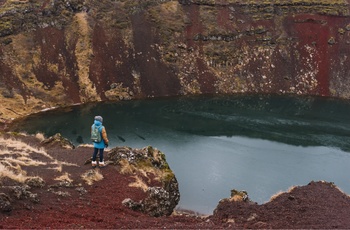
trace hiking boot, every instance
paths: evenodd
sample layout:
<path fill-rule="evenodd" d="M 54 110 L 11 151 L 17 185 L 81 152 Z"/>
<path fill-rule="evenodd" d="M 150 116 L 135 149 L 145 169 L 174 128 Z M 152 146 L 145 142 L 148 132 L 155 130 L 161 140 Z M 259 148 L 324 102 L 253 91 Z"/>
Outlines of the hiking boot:
<path fill-rule="evenodd" d="M 93 168 L 95 168 L 97 164 L 97 162 L 96 161 L 92 161 L 91 163 Z"/>
<path fill-rule="evenodd" d="M 105 162 L 103 161 L 101 162 L 99 162 L 99 167 L 104 167 L 105 166 Z"/>

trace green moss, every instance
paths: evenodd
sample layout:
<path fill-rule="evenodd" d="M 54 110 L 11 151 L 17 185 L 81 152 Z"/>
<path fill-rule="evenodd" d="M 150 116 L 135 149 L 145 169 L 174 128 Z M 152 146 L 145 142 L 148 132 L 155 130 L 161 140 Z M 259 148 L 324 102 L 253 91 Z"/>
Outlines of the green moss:
<path fill-rule="evenodd" d="M 164 184 L 162 185 L 167 184 L 172 181 L 175 177 L 174 173 L 170 170 L 166 170 L 162 178 L 162 183 Z"/>
<path fill-rule="evenodd" d="M 142 160 L 137 162 L 137 167 L 141 169 L 149 168 L 153 168 L 153 166 L 150 160 Z"/>
<path fill-rule="evenodd" d="M 3 36 L 11 34 L 13 30 L 13 26 L 11 20 L 6 20 L 6 18 L 0 21 L 0 36 Z"/>

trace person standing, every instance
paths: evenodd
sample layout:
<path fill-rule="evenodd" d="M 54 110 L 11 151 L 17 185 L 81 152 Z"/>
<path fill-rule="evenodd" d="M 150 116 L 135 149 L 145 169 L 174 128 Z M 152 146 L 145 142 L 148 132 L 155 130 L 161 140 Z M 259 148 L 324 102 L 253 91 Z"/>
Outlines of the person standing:
<path fill-rule="evenodd" d="M 103 154 L 104 154 L 104 148 L 108 148 L 109 139 L 108 141 L 107 133 L 105 128 L 102 124 L 104 119 L 100 116 L 95 116 L 93 125 L 91 127 L 91 138 L 93 142 L 94 148 L 92 159 L 92 166 L 94 169 L 97 165 L 97 155 L 99 152 L 99 167 L 104 167 L 105 165 Z"/>

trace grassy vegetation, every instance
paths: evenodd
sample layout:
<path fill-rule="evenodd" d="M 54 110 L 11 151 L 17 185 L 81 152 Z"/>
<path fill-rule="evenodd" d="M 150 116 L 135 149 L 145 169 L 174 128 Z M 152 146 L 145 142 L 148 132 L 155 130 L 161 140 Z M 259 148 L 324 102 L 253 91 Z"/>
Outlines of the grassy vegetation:
<path fill-rule="evenodd" d="M 128 186 L 132 187 L 136 187 L 140 188 L 144 191 L 146 191 L 150 182 L 154 180 L 161 182 L 163 185 L 169 183 L 175 176 L 173 172 L 170 169 L 168 165 L 165 160 L 165 155 L 158 150 L 148 146 L 143 150 L 147 150 L 148 157 L 141 160 L 138 160 L 135 164 L 134 162 L 130 162 L 126 159 L 121 159 L 118 164 L 121 166 L 120 171 L 123 174 L 129 174 L 134 175 L 135 181 Z"/>
<path fill-rule="evenodd" d="M 6 177 L 18 182 L 23 183 L 29 178 L 34 177 L 27 175 L 26 171 L 21 168 L 24 166 L 31 166 L 46 165 L 47 163 L 31 159 L 29 156 L 33 153 L 40 154 L 47 156 L 47 154 L 44 150 L 40 149 L 36 149 L 22 142 L 12 138 L 8 139 L 4 139 L 3 137 L 0 137 L 0 180 Z"/>
<path fill-rule="evenodd" d="M 92 169 L 84 173 L 81 177 L 88 185 L 92 185 L 95 182 L 99 181 L 103 179 L 103 175 L 101 173 L 99 169 Z"/>
<path fill-rule="evenodd" d="M 9 138 L 0 137 L 0 181 L 7 178 L 20 183 L 25 183 L 26 181 L 38 177 L 35 175 L 29 175 L 24 168 L 29 167 L 47 166 L 49 170 L 54 170 L 57 172 L 62 172 L 62 165 L 71 166 L 77 166 L 77 165 L 64 162 L 58 160 L 49 155 L 43 148 L 36 148 L 25 143 L 13 137 Z M 66 180 L 68 175 L 64 174 L 55 180 L 59 179 Z M 43 157 L 44 161 L 39 160 L 35 160 L 38 154 Z M 37 134 L 38 138 L 43 138 L 42 134 Z M 22 136 L 25 134 L 17 134 Z"/>

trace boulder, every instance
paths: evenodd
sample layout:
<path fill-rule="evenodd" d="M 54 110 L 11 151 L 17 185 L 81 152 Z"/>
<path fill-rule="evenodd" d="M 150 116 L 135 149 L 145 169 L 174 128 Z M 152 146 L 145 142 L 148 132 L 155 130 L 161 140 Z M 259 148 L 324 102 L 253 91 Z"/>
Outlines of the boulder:
<path fill-rule="evenodd" d="M 140 149 L 133 149 L 129 147 L 117 147 L 111 150 L 108 154 L 108 160 L 110 164 L 119 165 L 121 173 L 129 173 L 136 177 L 140 175 L 137 179 L 142 180 L 142 184 L 147 186 L 142 188 L 147 193 L 147 197 L 143 200 L 136 202 L 129 198 L 124 200 L 123 204 L 134 210 L 137 210 L 148 214 L 148 215 L 157 217 L 162 216 L 167 216 L 171 214 L 178 203 L 180 198 L 180 196 L 177 179 L 166 161 L 164 153 L 150 146 Z"/>
<path fill-rule="evenodd" d="M 57 146 L 62 147 L 68 149 L 74 149 L 75 147 L 73 143 L 67 139 L 63 137 L 60 133 L 56 133 L 55 135 L 48 138 L 42 141 L 41 144 L 44 146 L 51 146 L 49 147 Z"/>

